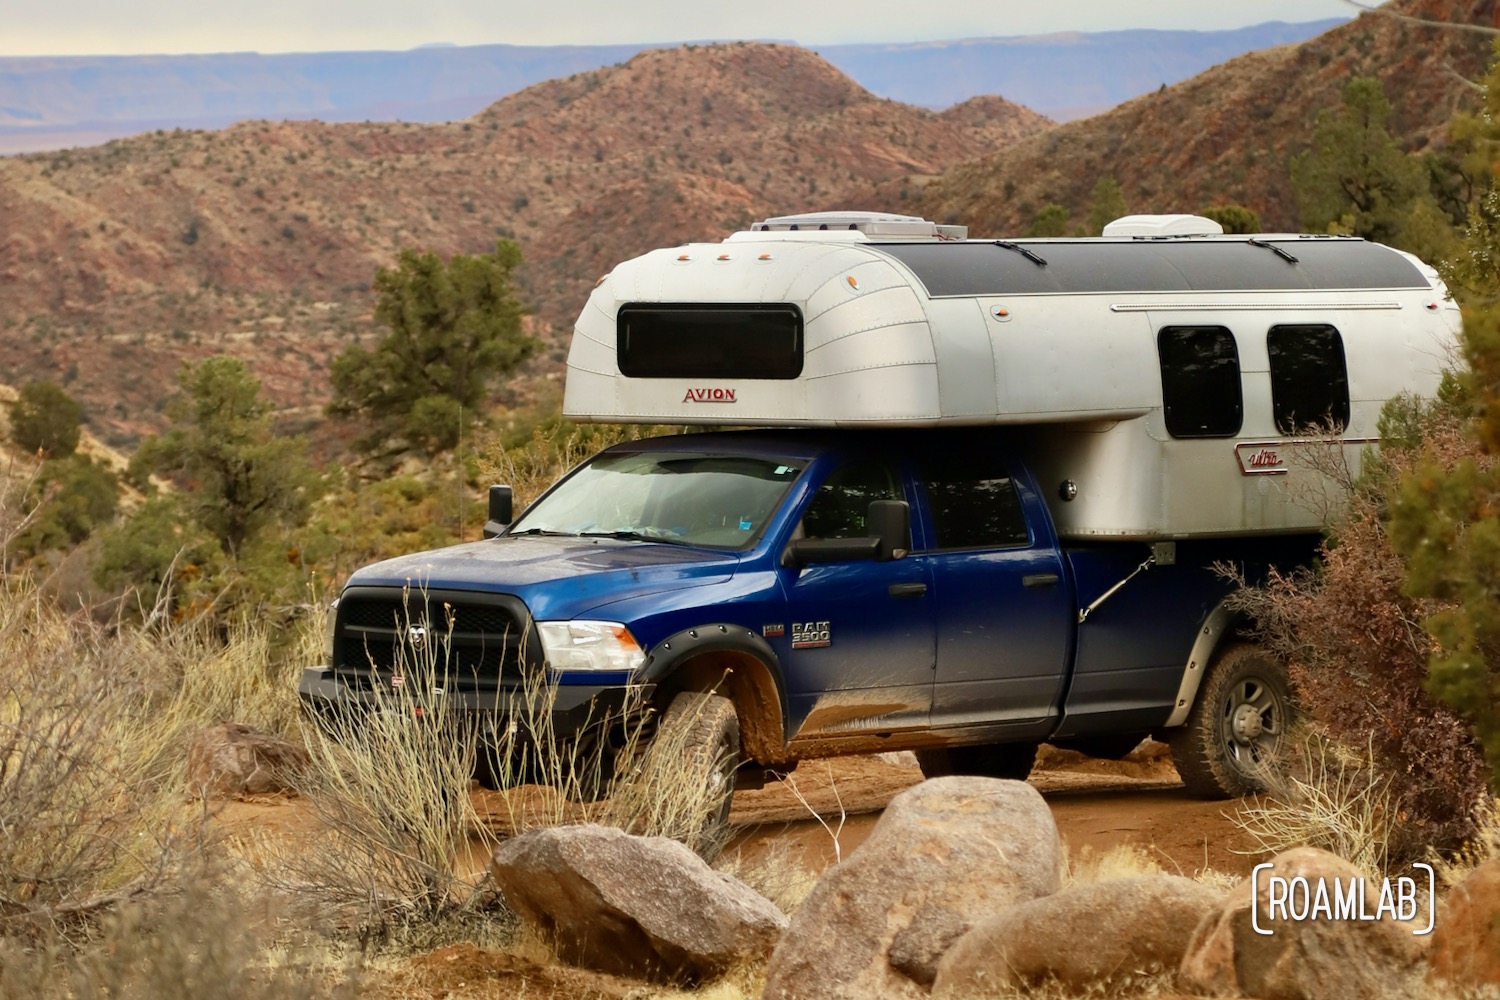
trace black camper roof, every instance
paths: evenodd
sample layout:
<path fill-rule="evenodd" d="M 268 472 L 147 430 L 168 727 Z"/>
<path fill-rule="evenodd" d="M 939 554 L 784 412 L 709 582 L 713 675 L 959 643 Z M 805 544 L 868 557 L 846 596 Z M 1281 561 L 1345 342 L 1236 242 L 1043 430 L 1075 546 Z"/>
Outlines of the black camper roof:
<path fill-rule="evenodd" d="M 1087 240 L 966 241 L 870 244 L 869 249 L 895 257 L 912 270 L 932 297 L 1059 293 L 1188 291 L 1195 292 L 1429 288 L 1432 284 L 1407 257 L 1387 247 L 1354 237 L 1285 237 Z"/>

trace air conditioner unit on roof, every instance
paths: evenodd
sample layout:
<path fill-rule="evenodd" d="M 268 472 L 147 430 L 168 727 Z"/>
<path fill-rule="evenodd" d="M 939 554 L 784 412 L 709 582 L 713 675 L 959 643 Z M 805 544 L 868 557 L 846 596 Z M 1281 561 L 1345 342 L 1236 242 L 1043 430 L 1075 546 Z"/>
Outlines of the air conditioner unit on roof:
<path fill-rule="evenodd" d="M 940 225 L 919 217 L 886 213 L 853 211 L 833 211 L 808 213 L 769 218 L 751 226 L 751 233 L 782 232 L 858 232 L 871 239 L 966 239 L 968 227 Z"/>
<path fill-rule="evenodd" d="M 1107 237 L 1170 237 L 1223 235 L 1223 228 L 1219 223 L 1201 216 L 1182 214 L 1163 215 L 1131 215 L 1120 218 L 1105 226 L 1101 235 Z"/>

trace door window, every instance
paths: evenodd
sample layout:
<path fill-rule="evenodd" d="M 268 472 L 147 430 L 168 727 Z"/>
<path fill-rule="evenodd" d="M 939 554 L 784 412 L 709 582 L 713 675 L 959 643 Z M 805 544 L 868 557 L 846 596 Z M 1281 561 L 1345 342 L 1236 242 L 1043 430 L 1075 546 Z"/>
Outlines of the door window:
<path fill-rule="evenodd" d="M 902 500 L 895 471 L 886 462 L 875 460 L 850 462 L 836 470 L 819 489 L 803 516 L 802 529 L 805 537 L 814 538 L 837 539 L 868 537 L 867 518 L 870 502 L 877 500 Z"/>
<path fill-rule="evenodd" d="M 930 457 L 923 463 L 922 474 L 935 535 L 935 548 L 939 550 L 1013 547 L 1030 545 L 1030 535 L 1019 496 L 1007 471 L 997 462 L 970 454 Z"/>

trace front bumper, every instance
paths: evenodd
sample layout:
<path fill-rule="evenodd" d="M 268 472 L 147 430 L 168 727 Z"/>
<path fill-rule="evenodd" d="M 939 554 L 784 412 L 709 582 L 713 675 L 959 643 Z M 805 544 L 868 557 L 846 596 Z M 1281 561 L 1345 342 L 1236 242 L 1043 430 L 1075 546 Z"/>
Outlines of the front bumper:
<path fill-rule="evenodd" d="M 430 704 L 439 696 L 446 705 L 461 711 L 487 715 L 486 728 L 496 733 L 515 726 L 529 732 L 544 732 L 563 740 L 607 721 L 637 714 L 649 705 L 654 686 L 649 684 L 556 684 L 539 691 L 527 691 L 517 687 L 483 688 L 446 687 L 441 692 L 422 693 L 349 682 L 328 666 L 305 667 L 297 690 L 304 709 L 315 717 L 345 710 L 390 710 L 408 703 Z"/>

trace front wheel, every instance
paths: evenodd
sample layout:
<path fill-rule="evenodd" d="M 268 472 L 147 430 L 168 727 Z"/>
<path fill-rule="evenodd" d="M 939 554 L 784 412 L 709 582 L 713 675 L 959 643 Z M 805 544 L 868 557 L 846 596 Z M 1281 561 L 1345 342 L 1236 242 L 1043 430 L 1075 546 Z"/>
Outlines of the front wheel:
<path fill-rule="evenodd" d="M 1176 769 L 1191 793 L 1206 798 L 1229 798 L 1266 790 L 1266 772 L 1273 767 L 1295 713 L 1286 668 L 1279 660 L 1253 644 L 1234 644 L 1225 649 L 1214 660 L 1184 727 L 1171 731 L 1168 739 Z"/>
<path fill-rule="evenodd" d="M 709 861 L 718 854 L 726 840 L 736 770 L 740 761 L 740 730 L 734 704 L 726 697 L 714 693 L 683 692 L 676 695 L 663 713 L 629 788 L 618 788 L 611 804 L 630 813 L 632 832 L 676 838 Z"/>

